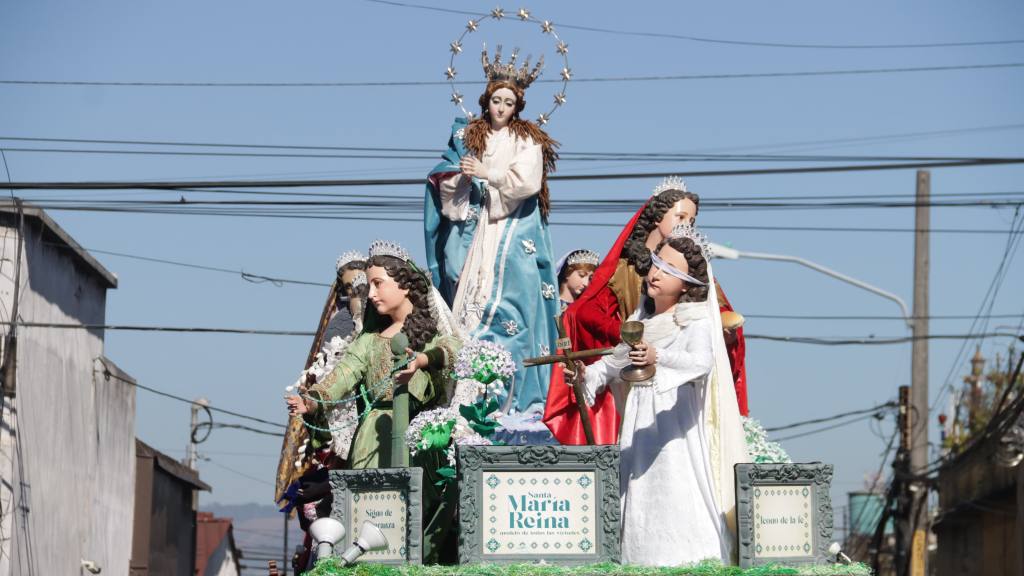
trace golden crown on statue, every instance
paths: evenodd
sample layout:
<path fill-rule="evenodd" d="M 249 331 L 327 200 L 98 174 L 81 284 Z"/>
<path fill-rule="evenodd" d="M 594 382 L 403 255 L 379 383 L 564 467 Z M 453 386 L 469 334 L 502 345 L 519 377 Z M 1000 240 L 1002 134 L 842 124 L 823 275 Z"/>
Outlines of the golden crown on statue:
<path fill-rule="evenodd" d="M 538 78 L 542 70 L 544 63 L 543 54 L 538 60 L 535 66 L 530 70 L 529 55 L 520 68 L 516 68 L 516 62 L 518 55 L 518 48 L 514 50 L 508 63 L 502 64 L 501 59 L 501 53 L 502 47 L 498 44 L 493 61 L 489 61 L 487 49 L 484 45 L 481 57 L 481 62 L 488 82 L 501 81 L 511 81 L 524 90 L 534 81 Z"/>

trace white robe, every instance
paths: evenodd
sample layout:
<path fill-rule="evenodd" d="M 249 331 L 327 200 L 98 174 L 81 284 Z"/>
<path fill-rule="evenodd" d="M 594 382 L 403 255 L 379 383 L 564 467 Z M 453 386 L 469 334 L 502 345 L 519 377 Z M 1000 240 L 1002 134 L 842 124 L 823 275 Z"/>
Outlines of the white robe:
<path fill-rule="evenodd" d="M 621 455 L 620 486 L 622 517 L 622 563 L 658 566 L 676 566 L 713 558 L 729 563 L 731 559 L 731 540 L 722 510 L 709 440 L 705 409 L 716 366 L 713 342 L 715 327 L 707 302 L 677 304 L 672 310 L 652 316 L 638 310 L 629 318 L 641 320 L 645 325 L 644 340 L 657 349 L 656 374 L 650 381 L 632 384 L 626 399 L 620 438 Z M 587 367 L 585 379 L 587 402 L 592 405 L 597 392 L 605 386 L 626 387 L 627 383 L 618 378 L 619 370 L 629 365 L 628 346 L 620 343 L 613 354 Z"/>
<path fill-rule="evenodd" d="M 442 215 L 453 221 L 464 221 L 472 217 L 478 217 L 479 221 L 460 277 L 452 308 L 453 315 L 463 331 L 471 333 L 483 320 L 484 308 L 492 292 L 499 244 L 510 217 L 515 215 L 524 200 L 538 194 L 541 188 L 543 173 L 542 147 L 530 138 L 519 139 L 507 128 L 489 133 L 483 157 L 478 159 L 485 165 L 488 177 L 484 182 L 489 198 L 479 214 L 470 214 L 470 177 L 459 174 L 441 181 L 439 187 Z"/>

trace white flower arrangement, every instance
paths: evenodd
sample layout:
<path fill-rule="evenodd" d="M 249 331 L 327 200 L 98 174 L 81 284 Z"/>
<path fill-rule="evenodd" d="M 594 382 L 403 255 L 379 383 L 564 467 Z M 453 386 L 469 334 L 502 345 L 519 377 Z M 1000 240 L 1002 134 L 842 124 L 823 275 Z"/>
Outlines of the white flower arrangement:
<path fill-rule="evenodd" d="M 442 477 L 450 480 L 454 478 L 456 463 L 456 447 L 462 445 L 491 445 L 492 441 L 485 436 L 493 431 L 496 408 L 495 397 L 502 393 L 507 382 L 514 376 L 515 364 L 510 353 L 500 344 L 488 341 L 472 340 L 462 347 L 457 355 L 452 375 L 457 380 L 455 390 L 447 406 L 421 412 L 410 422 L 406 432 L 405 441 L 411 456 L 430 450 L 443 451 L 448 465 L 438 470 Z"/>
<path fill-rule="evenodd" d="M 511 353 L 500 344 L 493 342 L 481 340 L 472 340 L 461 348 L 457 356 L 454 371 L 455 377 L 460 380 L 469 379 L 488 385 L 496 380 L 509 380 L 515 372 L 515 365 Z"/>
<path fill-rule="evenodd" d="M 768 440 L 766 431 L 756 419 L 742 416 L 742 421 L 748 454 L 753 463 L 792 463 L 791 459 L 779 443 Z"/>
<path fill-rule="evenodd" d="M 455 445 L 490 445 L 491 441 L 471 429 L 457 411 L 457 404 L 421 412 L 410 423 L 406 432 L 405 440 L 410 452 L 410 456 L 416 456 L 419 452 L 432 449 L 444 449 L 449 465 L 455 466 Z"/>

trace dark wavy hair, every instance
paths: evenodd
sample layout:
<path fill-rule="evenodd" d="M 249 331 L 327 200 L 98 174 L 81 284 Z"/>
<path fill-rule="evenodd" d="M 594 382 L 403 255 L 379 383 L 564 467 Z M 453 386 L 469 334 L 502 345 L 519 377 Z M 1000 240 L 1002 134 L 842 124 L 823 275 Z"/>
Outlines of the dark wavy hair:
<path fill-rule="evenodd" d="M 423 351 L 425 345 L 435 337 L 438 331 L 436 322 L 431 314 L 429 300 L 431 289 L 430 284 L 425 275 L 410 262 L 391 256 L 373 256 L 367 260 L 367 268 L 374 266 L 383 267 L 388 275 L 397 282 L 400 288 L 409 292 L 407 296 L 413 305 L 413 310 L 405 320 L 402 330 L 408 338 L 410 343 L 409 347 L 416 351 Z M 373 307 L 368 305 L 367 312 L 366 331 L 379 331 L 386 327 Z M 370 322 L 371 309 L 376 321 Z"/>
<path fill-rule="evenodd" d="M 698 245 L 688 238 L 669 238 L 660 242 L 654 252 L 658 252 L 666 244 L 682 254 L 687 262 L 689 275 L 705 283 L 702 287 L 686 281 L 686 291 L 681 294 L 678 302 L 706 302 L 710 287 L 707 263 Z M 645 297 L 644 302 L 645 311 L 650 314 L 654 312 L 654 300 Z M 643 289 L 646 296 L 646 282 Z"/>
<path fill-rule="evenodd" d="M 707 300 L 710 287 L 707 262 L 698 245 L 691 238 L 668 238 L 660 242 L 656 250 L 660 250 L 666 244 L 683 255 L 689 268 L 688 274 L 698 280 L 705 283 L 704 287 L 688 282 L 686 283 L 687 289 L 680 298 L 679 302 L 703 302 Z"/>
<path fill-rule="evenodd" d="M 650 252 L 646 245 L 649 234 L 656 228 L 658 224 L 672 206 L 683 199 L 690 199 L 697 208 L 693 218 L 699 210 L 699 195 L 692 192 L 677 190 L 666 190 L 650 200 L 645 207 L 633 228 L 622 249 L 622 254 L 641 276 L 645 276 L 651 267 Z"/>

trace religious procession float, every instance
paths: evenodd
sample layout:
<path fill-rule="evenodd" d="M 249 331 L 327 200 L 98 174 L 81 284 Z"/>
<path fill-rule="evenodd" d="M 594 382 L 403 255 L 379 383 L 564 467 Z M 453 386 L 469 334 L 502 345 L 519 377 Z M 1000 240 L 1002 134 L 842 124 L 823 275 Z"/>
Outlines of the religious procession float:
<path fill-rule="evenodd" d="M 701 197 L 677 177 L 667 178 L 642 197 L 613 245 L 599 252 L 583 245 L 556 259 L 549 234 L 550 194 L 548 175 L 556 168 L 558 143 L 543 128 L 564 103 L 571 76 L 567 45 L 553 25 L 523 9 L 514 14 L 499 9 L 469 22 L 450 48 L 451 99 L 462 113 L 453 123 L 442 161 L 427 174 L 423 207 L 426 261 L 416 262 L 405 247 L 384 238 L 341 254 L 306 366 L 286 397 L 290 421 L 277 474 L 277 499 L 283 513 L 296 514 L 306 537 L 293 556 L 294 573 L 523 574 L 599 573 L 620 574 L 867 574 L 866 567 L 848 564 L 832 540 L 831 465 L 793 463 L 748 414 L 743 318 L 731 305 L 711 266 L 715 248 L 696 227 Z M 534 22 L 553 47 L 560 80 L 552 107 L 532 121 L 524 118 L 527 88 L 541 75 L 545 62 L 482 47 L 481 62 L 486 86 L 473 107 L 455 88 L 456 60 L 485 27 L 509 19 Z"/>

